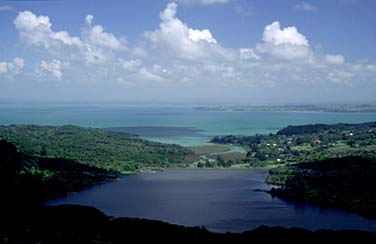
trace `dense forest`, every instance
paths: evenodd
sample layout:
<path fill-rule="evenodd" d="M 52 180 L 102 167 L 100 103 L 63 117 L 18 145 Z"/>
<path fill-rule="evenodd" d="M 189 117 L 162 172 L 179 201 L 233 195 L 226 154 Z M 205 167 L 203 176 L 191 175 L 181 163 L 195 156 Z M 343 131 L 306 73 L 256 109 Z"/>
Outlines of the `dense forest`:
<path fill-rule="evenodd" d="M 272 166 L 326 159 L 342 157 L 353 155 L 359 155 L 374 158 L 376 154 L 376 122 L 369 123 L 355 124 L 339 124 L 327 125 L 321 124 L 297 126 L 289 126 L 279 131 L 275 134 L 248 136 L 237 136 L 231 135 L 214 137 L 210 142 L 222 144 L 230 144 L 243 146 L 247 151 L 246 158 L 241 161 L 252 166 Z"/>
<path fill-rule="evenodd" d="M 344 209 L 355 212 L 364 216 L 376 218 L 376 160 L 357 156 L 346 156 L 348 157 L 329 159 L 297 164 L 282 167 L 271 170 L 266 182 L 271 184 L 281 186 L 271 189 L 272 195 L 288 199 Z"/>
<path fill-rule="evenodd" d="M 116 172 L 110 171 L 92 166 L 86 165 L 70 160 L 58 158 L 46 158 L 30 156 L 18 151 L 15 145 L 4 140 L 0 142 L 0 191 L 3 197 L 8 201 L 25 203 L 40 203 L 49 199 L 63 195 L 68 192 L 77 191 L 83 188 L 118 177 Z"/>
<path fill-rule="evenodd" d="M 143 140 L 135 135 L 107 131 L 98 129 L 81 127 L 69 125 L 65 126 L 48 126 L 26 125 L 13 125 L 11 126 L 0 126 L 0 139 L 7 140 L 15 144 L 19 150 L 29 155 L 51 158 L 61 158 L 74 160 L 81 163 L 109 170 L 115 170 L 122 173 L 131 172 L 144 167 L 186 166 L 193 162 L 197 158 L 192 151 L 179 145 L 165 144 Z"/>

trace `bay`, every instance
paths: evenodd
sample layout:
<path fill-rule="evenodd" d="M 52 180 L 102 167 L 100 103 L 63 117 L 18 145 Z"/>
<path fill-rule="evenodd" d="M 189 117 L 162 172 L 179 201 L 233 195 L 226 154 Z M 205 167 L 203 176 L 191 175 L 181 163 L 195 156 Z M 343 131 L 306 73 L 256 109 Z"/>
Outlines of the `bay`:
<path fill-rule="evenodd" d="M 341 122 L 346 123 L 358 123 L 376 120 L 376 113 L 305 112 L 259 112 L 245 111 L 241 112 L 221 111 L 200 111 L 188 106 L 158 106 L 114 105 L 60 104 L 20 104 L 16 105 L 2 104 L 0 108 L 0 125 L 19 124 L 58 125 L 70 124 L 89 127 L 106 128 L 120 127 L 125 132 L 140 134 L 143 138 L 159 142 L 174 143 L 188 146 L 205 144 L 215 135 L 248 135 L 274 133 L 285 126 L 318 123 L 332 124 Z"/>

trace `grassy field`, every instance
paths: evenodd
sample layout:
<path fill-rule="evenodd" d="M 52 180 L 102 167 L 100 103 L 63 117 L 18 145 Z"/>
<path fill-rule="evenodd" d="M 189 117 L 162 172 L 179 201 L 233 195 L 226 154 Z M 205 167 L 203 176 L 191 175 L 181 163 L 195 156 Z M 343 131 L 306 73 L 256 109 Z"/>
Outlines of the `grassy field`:
<path fill-rule="evenodd" d="M 225 145 L 218 145 L 212 144 L 214 145 L 209 145 L 195 146 L 187 147 L 191 150 L 196 154 L 199 155 L 208 155 L 218 153 L 222 153 L 230 151 L 231 148 L 229 146 Z"/>

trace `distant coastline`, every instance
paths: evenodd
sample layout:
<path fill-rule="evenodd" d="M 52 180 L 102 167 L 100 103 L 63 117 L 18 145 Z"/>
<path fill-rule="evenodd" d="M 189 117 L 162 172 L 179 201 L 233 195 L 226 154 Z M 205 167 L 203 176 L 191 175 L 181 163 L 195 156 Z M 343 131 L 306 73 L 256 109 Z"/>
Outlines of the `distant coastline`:
<path fill-rule="evenodd" d="M 286 112 L 290 111 L 291 112 L 376 112 L 376 104 L 344 104 L 342 105 L 232 105 L 226 106 L 228 105 L 214 106 L 200 106 L 194 107 L 195 110 L 204 111 L 215 111 L 238 112 L 244 112 L 248 111 L 257 112 L 278 112 L 276 111 Z"/>

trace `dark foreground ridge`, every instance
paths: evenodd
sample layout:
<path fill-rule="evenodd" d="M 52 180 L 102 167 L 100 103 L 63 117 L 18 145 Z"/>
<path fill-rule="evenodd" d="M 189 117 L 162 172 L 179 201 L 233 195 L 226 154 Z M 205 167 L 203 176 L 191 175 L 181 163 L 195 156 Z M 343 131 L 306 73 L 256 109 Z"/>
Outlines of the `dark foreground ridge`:
<path fill-rule="evenodd" d="M 9 243 L 121 243 L 134 242 L 141 243 L 145 241 L 156 243 L 160 241 L 172 243 L 193 243 L 196 241 L 212 241 L 234 243 L 249 243 L 263 241 L 278 241 L 301 242 L 309 243 L 323 241 L 351 241 L 355 243 L 375 243 L 376 239 L 376 234 L 359 231 L 334 231 L 320 230 L 313 232 L 298 228 L 292 228 L 272 227 L 262 226 L 250 231 L 237 234 L 227 233 L 225 234 L 213 233 L 203 228 L 174 225 L 159 221 L 141 219 L 125 218 L 109 218 L 95 208 L 73 205 L 63 205 L 56 207 L 40 207 L 31 211 L 26 209 L 22 209 L 12 215 L 8 214 L 6 219 L 2 218 L 4 226 L 1 230 L 0 237 L 0 242 Z"/>

